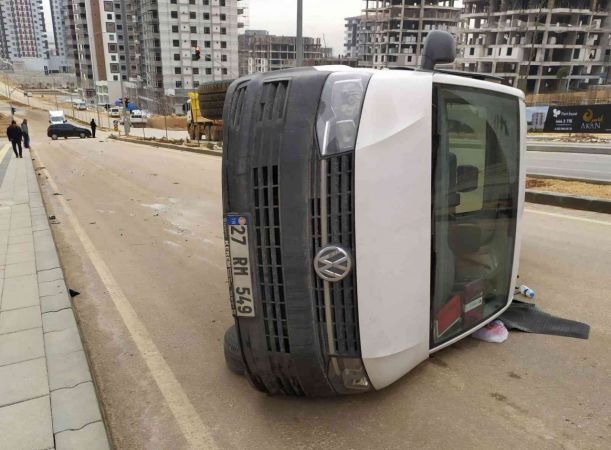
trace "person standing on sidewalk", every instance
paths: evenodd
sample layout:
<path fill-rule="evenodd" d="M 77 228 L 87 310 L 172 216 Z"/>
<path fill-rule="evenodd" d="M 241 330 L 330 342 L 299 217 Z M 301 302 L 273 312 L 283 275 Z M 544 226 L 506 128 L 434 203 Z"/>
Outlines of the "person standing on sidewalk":
<path fill-rule="evenodd" d="M 28 149 L 30 148 L 30 139 L 28 126 L 27 121 L 27 119 L 23 119 L 21 126 L 21 131 L 22 131 L 24 147 Z"/>
<path fill-rule="evenodd" d="M 92 117 L 90 124 L 91 129 L 92 133 L 92 138 L 95 138 L 96 131 L 97 125 L 94 119 Z"/>
<path fill-rule="evenodd" d="M 7 129 L 6 133 L 8 138 L 12 145 L 13 150 L 17 158 L 22 158 L 22 147 L 21 143 L 22 137 L 22 132 L 21 128 L 17 125 L 15 120 L 13 120 L 10 125 Z"/>

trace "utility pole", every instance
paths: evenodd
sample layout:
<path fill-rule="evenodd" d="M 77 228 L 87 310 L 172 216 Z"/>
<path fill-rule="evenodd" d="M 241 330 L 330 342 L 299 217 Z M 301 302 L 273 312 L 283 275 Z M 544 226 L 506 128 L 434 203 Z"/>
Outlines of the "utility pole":
<path fill-rule="evenodd" d="M 303 0 L 297 0 L 297 25 L 296 48 L 296 66 L 299 67 L 303 66 L 304 60 L 303 32 Z"/>

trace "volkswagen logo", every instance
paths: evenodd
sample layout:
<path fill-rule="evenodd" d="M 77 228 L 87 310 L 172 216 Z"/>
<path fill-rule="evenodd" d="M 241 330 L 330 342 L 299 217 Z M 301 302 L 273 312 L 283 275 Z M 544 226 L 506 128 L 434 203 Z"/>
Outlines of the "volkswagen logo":
<path fill-rule="evenodd" d="M 314 259 L 314 269 L 319 277 L 326 281 L 333 282 L 340 281 L 350 274 L 352 267 L 352 258 L 348 252 L 348 251 L 338 246 L 330 245 L 320 249 Z"/>

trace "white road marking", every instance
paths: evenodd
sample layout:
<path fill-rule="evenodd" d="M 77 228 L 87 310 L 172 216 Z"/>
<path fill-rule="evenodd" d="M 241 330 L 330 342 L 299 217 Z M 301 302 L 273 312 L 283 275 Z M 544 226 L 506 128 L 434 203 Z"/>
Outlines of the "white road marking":
<path fill-rule="evenodd" d="M 611 222 L 602 221 L 588 218 L 563 214 L 554 213 L 543 211 L 528 208 L 524 208 L 526 212 L 544 215 L 555 217 L 568 219 L 597 224 L 611 226 Z"/>
<path fill-rule="evenodd" d="M 88 236 L 77 220 L 67 201 L 61 196 L 55 196 L 57 200 L 63 208 L 70 223 L 105 287 L 131 336 L 164 398 L 189 446 L 194 449 L 213 449 L 217 448 L 208 428 L 204 424 L 167 363 L 152 339 L 144 324 L 140 319 L 104 261 Z M 46 180 L 55 192 L 60 192 L 47 170 L 48 179 Z"/>

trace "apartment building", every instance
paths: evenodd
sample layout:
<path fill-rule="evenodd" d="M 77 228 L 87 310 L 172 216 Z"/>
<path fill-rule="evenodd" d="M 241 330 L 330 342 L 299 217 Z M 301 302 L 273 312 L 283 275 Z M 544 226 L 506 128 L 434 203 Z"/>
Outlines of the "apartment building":
<path fill-rule="evenodd" d="M 361 45 L 359 39 L 361 34 L 360 29 L 362 20 L 361 16 L 345 17 L 344 45 L 344 52 L 346 57 L 353 58 L 358 58 L 360 53 L 359 50 Z"/>
<path fill-rule="evenodd" d="M 505 78 L 509 84 L 520 88 L 529 93 L 539 93 L 581 89 L 609 82 L 611 38 L 610 1 L 604 0 L 463 0 L 463 22 L 458 34 L 460 55 L 456 64 L 459 69 L 494 74 Z"/>
<path fill-rule="evenodd" d="M 271 35 L 267 30 L 246 30 L 244 34 L 239 36 L 239 62 L 240 76 L 261 72 L 291 68 L 296 66 L 296 37 Z M 316 61 L 324 61 L 329 55 L 328 51 L 324 52 L 319 38 L 303 37 L 304 51 L 304 65 L 314 65 Z"/>
<path fill-rule="evenodd" d="M 180 103 L 188 93 L 203 82 L 236 78 L 238 74 L 238 31 L 247 21 L 248 2 L 244 0 L 94 0 L 87 2 L 80 0 L 68 0 L 69 4 L 67 10 L 67 28 L 69 32 L 69 52 L 74 58 L 75 68 L 87 97 L 92 97 L 90 89 L 97 91 L 98 102 L 103 103 L 136 92 L 147 91 L 151 102 L 164 94 L 175 96 Z"/>
<path fill-rule="evenodd" d="M 358 56 L 360 66 L 378 68 L 415 66 L 420 64 L 424 41 L 430 30 L 456 31 L 460 18 L 460 8 L 456 0 L 363 0 L 365 4 L 358 29 L 358 35 L 355 41 L 359 43 Z"/>
<path fill-rule="evenodd" d="M 0 0 L 0 58 L 10 60 L 15 68 L 26 70 L 35 70 L 42 71 L 47 69 L 48 59 L 48 48 L 42 0 Z"/>

